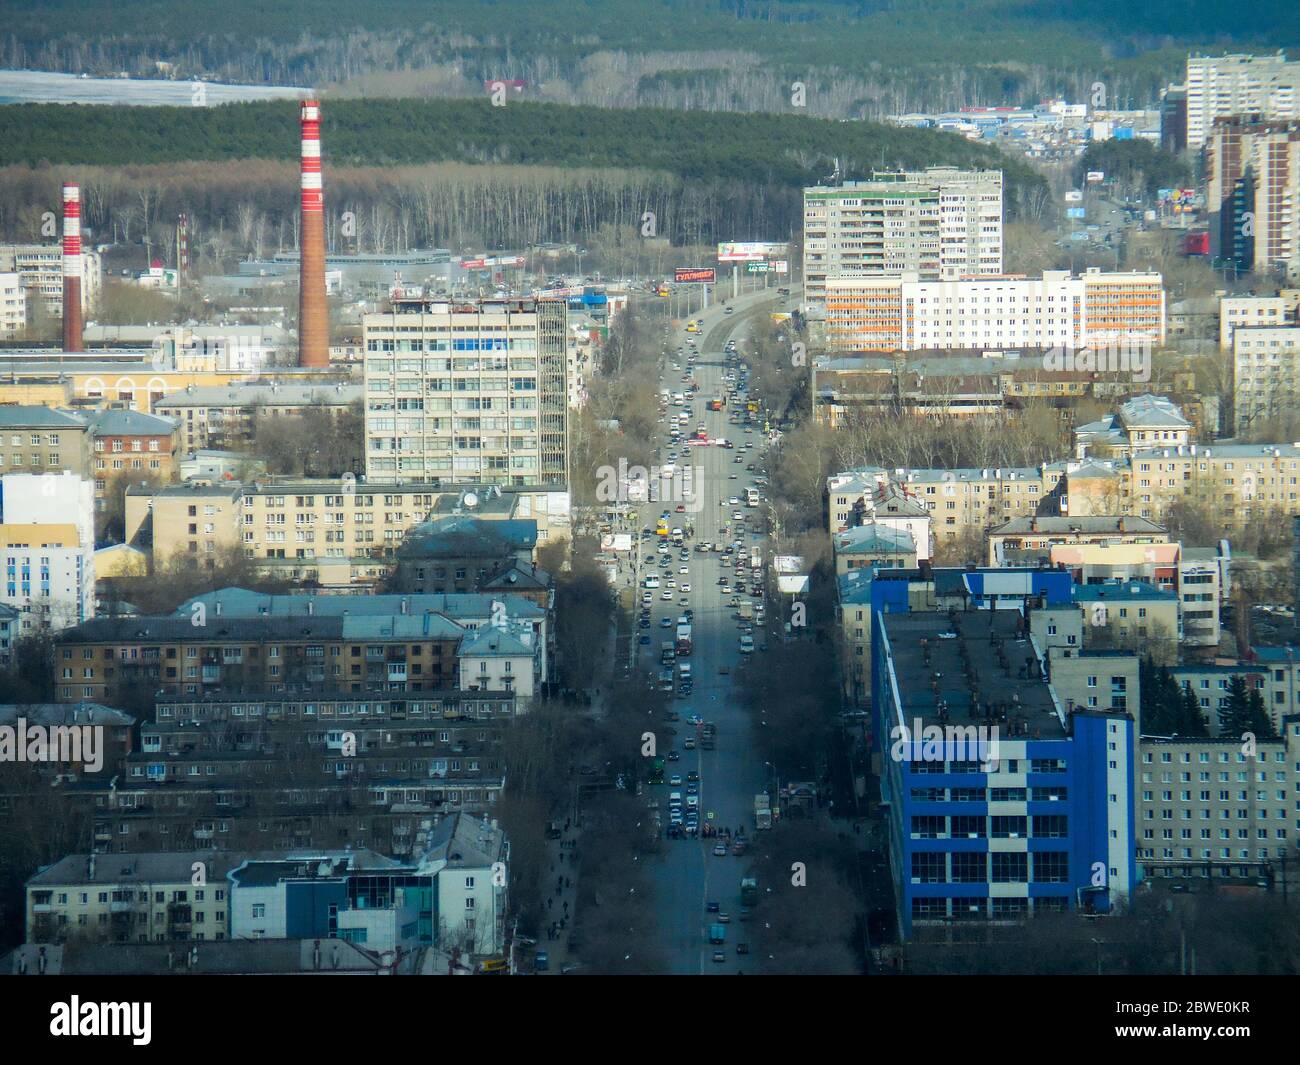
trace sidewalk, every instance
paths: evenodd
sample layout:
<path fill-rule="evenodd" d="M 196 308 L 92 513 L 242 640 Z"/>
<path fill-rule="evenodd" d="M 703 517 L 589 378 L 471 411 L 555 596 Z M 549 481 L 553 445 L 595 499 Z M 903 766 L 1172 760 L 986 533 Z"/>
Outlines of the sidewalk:
<path fill-rule="evenodd" d="M 538 936 L 537 951 L 548 951 L 548 972 L 539 975 L 561 974 L 564 965 L 578 961 L 569 950 L 568 942 L 575 928 L 575 916 L 578 882 L 575 855 L 580 832 L 570 819 L 560 839 L 549 841 L 550 862 L 548 871 L 544 876 L 542 889 L 547 902 L 544 924 Z M 554 938 L 549 934 L 554 924 Z M 564 886 L 560 886 L 560 880 L 568 881 Z M 564 920 L 564 928 L 557 927 Z"/>

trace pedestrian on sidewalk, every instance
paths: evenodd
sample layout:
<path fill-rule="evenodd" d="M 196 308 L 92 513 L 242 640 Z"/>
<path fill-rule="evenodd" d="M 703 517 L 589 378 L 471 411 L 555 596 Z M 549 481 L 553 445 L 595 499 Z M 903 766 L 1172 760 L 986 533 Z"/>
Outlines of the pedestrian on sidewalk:
<path fill-rule="evenodd" d="M 553 901 L 554 901 L 553 897 L 548 897 L 547 904 L 549 911 L 553 906 Z"/>

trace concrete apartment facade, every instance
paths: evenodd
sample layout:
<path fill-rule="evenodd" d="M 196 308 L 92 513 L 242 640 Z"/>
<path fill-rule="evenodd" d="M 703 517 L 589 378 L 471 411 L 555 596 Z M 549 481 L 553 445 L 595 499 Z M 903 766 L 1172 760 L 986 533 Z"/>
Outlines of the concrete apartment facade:
<path fill-rule="evenodd" d="M 804 297 L 809 304 L 825 303 L 829 279 L 911 272 L 926 280 L 953 279 L 966 275 L 1002 273 L 1003 180 L 1001 171 L 966 171 L 944 167 L 910 172 L 875 173 L 869 180 L 846 182 L 837 186 L 817 186 L 804 189 L 804 246 L 803 257 Z"/>
<path fill-rule="evenodd" d="M 402 482 L 469 481 L 519 486 L 568 484 L 569 417 L 567 304 L 562 300 L 540 299 L 455 304 L 439 300 L 396 301 L 390 313 L 364 315 L 366 432 L 365 469 L 370 479 Z"/>

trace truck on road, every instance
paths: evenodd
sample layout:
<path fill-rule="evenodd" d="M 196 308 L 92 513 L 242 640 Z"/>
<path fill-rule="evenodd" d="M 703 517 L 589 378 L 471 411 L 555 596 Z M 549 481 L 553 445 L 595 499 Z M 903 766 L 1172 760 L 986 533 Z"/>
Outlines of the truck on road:
<path fill-rule="evenodd" d="M 744 906 L 755 906 L 758 902 L 758 883 L 756 878 L 752 877 L 747 877 L 741 879 L 740 886 L 741 901 Z"/>
<path fill-rule="evenodd" d="M 726 926 L 720 923 L 714 923 L 709 926 L 709 940 L 710 944 L 718 945 L 725 943 Z"/>
<path fill-rule="evenodd" d="M 680 656 L 690 656 L 692 652 L 692 624 L 678 622 L 676 629 L 676 639 L 675 646 L 676 654 Z"/>
<path fill-rule="evenodd" d="M 764 792 L 755 796 L 754 805 L 755 824 L 757 830 L 767 830 L 771 828 L 772 821 L 768 795 Z"/>

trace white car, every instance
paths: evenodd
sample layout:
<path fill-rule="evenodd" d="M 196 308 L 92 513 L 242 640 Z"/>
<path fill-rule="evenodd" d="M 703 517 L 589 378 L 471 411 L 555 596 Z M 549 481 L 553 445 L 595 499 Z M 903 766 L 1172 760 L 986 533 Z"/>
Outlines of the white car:
<path fill-rule="evenodd" d="M 674 598 L 673 592 L 670 590 L 664 590 L 661 594 L 661 600 L 671 602 Z"/>
<path fill-rule="evenodd" d="M 737 506 L 741 503 L 738 497 L 730 497 L 728 500 L 728 505 Z"/>
<path fill-rule="evenodd" d="M 683 583 L 680 587 L 680 591 L 687 594 L 691 593 L 692 587 L 690 583 Z"/>

